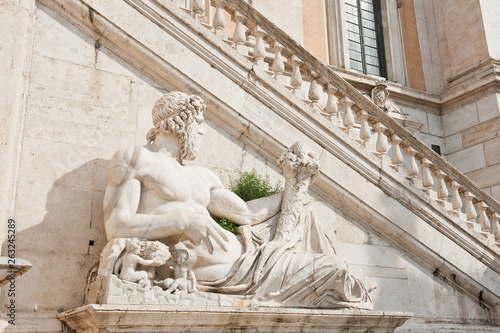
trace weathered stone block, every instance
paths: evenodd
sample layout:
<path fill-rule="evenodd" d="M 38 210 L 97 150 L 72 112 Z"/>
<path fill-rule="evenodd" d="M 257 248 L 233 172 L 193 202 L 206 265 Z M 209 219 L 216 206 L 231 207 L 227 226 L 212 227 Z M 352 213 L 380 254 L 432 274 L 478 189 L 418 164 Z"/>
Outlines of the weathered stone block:
<path fill-rule="evenodd" d="M 450 154 L 463 149 L 462 140 L 462 135 L 461 133 L 457 133 L 450 136 L 449 136 L 444 139 L 445 145 L 445 149 L 443 153 L 446 154 Z"/>
<path fill-rule="evenodd" d="M 494 185 L 500 184 L 500 164 L 496 164 L 491 166 L 482 168 L 483 169 L 475 170 L 465 174 L 479 186 L 482 187 L 486 187 Z"/>
<path fill-rule="evenodd" d="M 500 163 L 500 136 L 497 137 L 483 143 L 485 153 L 486 163 L 489 166 Z"/>
<path fill-rule="evenodd" d="M 500 103 L 500 99 L 499 101 L 500 95 L 498 94 L 493 94 L 480 100 L 475 103 L 477 103 L 477 107 L 479 122 L 482 123 L 500 116 L 500 109 L 499 111 Z"/>
<path fill-rule="evenodd" d="M 484 152 L 483 145 L 479 144 L 448 155 L 447 157 L 448 161 L 464 173 L 470 172 L 476 170 L 486 167 L 486 158 Z"/>
<path fill-rule="evenodd" d="M 442 122 L 442 119 L 440 115 L 432 114 L 427 112 L 428 130 L 429 134 L 435 135 L 441 137 L 445 134 L 444 133 Z"/>
<path fill-rule="evenodd" d="M 497 137 L 500 132 L 500 117 L 487 121 L 476 126 L 470 128 L 462 132 L 463 144 L 464 147 L 469 147 L 486 141 Z"/>
<path fill-rule="evenodd" d="M 473 103 L 453 111 L 445 113 L 442 116 L 444 135 L 447 137 L 451 135 L 464 130 L 477 124 L 478 124 L 478 120 L 476 104 Z"/>

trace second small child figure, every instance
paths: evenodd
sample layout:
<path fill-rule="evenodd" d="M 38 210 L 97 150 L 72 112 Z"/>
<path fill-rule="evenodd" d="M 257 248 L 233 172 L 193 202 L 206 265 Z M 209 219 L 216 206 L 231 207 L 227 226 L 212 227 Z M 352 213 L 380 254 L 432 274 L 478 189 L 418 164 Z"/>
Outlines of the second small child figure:
<path fill-rule="evenodd" d="M 167 278 L 162 281 L 164 286 L 167 290 L 168 293 L 173 293 L 179 291 L 182 293 L 191 293 L 197 291 L 196 285 L 197 281 L 193 270 L 191 266 L 185 262 L 189 259 L 189 255 L 187 251 L 182 249 L 173 251 L 172 255 L 173 261 L 167 261 L 166 264 L 173 268 L 174 272 L 174 278 Z"/>

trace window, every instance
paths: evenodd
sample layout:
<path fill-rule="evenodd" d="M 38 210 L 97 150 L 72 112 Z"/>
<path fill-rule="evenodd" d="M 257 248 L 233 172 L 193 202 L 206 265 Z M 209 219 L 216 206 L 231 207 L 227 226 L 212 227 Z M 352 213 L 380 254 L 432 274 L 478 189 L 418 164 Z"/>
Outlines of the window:
<path fill-rule="evenodd" d="M 387 77 L 386 71 L 381 19 L 381 12 L 379 0 L 345 0 L 346 9 L 347 33 L 347 45 L 349 56 L 349 66 L 351 70 L 364 74 Z"/>
<path fill-rule="evenodd" d="M 431 147 L 431 149 L 439 155 L 441 156 L 441 147 L 438 145 L 436 145 L 432 144 Z"/>

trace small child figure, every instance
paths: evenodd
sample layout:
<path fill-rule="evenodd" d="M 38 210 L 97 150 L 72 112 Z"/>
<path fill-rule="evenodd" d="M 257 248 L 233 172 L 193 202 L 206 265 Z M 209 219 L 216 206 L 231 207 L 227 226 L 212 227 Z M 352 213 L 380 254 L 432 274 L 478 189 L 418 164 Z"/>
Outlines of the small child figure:
<path fill-rule="evenodd" d="M 127 244 L 125 253 L 121 259 L 121 270 L 119 276 L 122 280 L 137 283 L 144 288 L 151 288 L 151 282 L 146 271 L 142 270 L 136 270 L 138 264 L 145 265 L 145 266 L 152 265 L 157 265 L 161 263 L 157 259 L 145 260 L 140 256 L 141 252 L 141 243 L 138 239 L 133 239 Z"/>
<path fill-rule="evenodd" d="M 167 261 L 167 265 L 173 267 L 174 271 L 174 279 L 170 278 L 166 278 L 163 282 L 163 285 L 167 288 L 167 292 L 170 293 L 174 292 L 178 290 L 182 292 L 186 292 L 191 293 L 197 291 L 196 285 L 197 281 L 192 267 L 188 264 L 186 262 L 189 257 L 188 251 L 182 249 L 180 250 L 172 251 L 174 260 L 172 261 Z"/>

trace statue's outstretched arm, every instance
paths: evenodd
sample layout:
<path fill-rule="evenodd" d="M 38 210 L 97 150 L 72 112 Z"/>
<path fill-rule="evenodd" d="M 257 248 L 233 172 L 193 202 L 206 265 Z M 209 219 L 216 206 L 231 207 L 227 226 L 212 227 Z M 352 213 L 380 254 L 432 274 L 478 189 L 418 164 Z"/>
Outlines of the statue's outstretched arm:
<path fill-rule="evenodd" d="M 216 216 L 226 218 L 239 225 L 252 225 L 260 223 L 277 214 L 280 210 L 283 195 L 282 193 L 278 193 L 271 196 L 245 202 L 234 193 L 222 187 L 218 188 L 212 189 L 210 202 L 208 206 L 210 213 Z"/>

